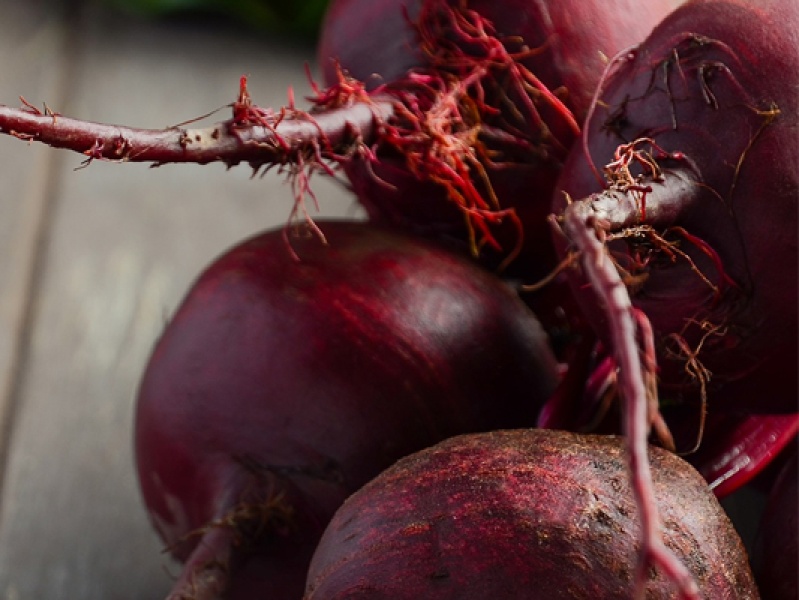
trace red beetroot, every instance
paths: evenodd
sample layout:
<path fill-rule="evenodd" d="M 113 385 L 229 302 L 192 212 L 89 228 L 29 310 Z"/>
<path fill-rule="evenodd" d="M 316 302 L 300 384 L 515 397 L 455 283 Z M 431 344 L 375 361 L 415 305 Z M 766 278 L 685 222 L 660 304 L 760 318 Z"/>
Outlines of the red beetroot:
<path fill-rule="evenodd" d="M 516 430 L 455 437 L 401 460 L 350 497 L 337 512 L 323 536 L 313 558 L 306 588 L 306 600 L 334 600 L 346 598 L 453 599 L 629 599 L 638 556 L 637 535 L 639 524 L 627 474 L 623 440 L 610 436 L 585 436 L 548 430 Z M 664 517 L 666 542 L 689 566 L 704 598 L 759 598 L 740 538 L 701 476 L 677 456 L 654 447 L 648 450 L 655 480 L 657 503 Z M 667 577 L 651 574 L 647 582 L 647 599 L 676 597 Z"/>
<path fill-rule="evenodd" d="M 799 5 L 793 0 L 746 2 L 742 0 L 690 1 L 665 20 L 645 43 L 618 59 L 597 95 L 597 106 L 585 128 L 586 150 L 574 149 L 558 188 L 576 201 L 602 189 L 594 168 L 608 164 L 605 192 L 573 204 L 566 213 L 622 241 L 613 246 L 615 258 L 628 277 L 633 306 L 644 312 L 654 327 L 661 393 L 671 402 L 685 402 L 706 393 L 714 409 L 796 412 L 797 408 L 797 219 L 799 200 L 799 35 Z M 608 341 L 608 318 L 599 311 L 594 293 L 579 293 Z M 555 202 L 559 212 L 564 205 L 562 193 Z"/>
<path fill-rule="evenodd" d="M 211 598 L 225 588 L 231 598 L 299 598 L 308 562 L 321 531 L 343 499 L 398 458 L 454 434 L 534 421 L 536 411 L 555 384 L 556 367 L 546 339 L 535 318 L 507 286 L 472 263 L 438 247 L 359 223 L 321 222 L 327 245 L 305 228 L 286 242 L 281 231 L 267 232 L 242 243 L 215 260 L 196 281 L 156 345 L 140 384 L 136 423 L 136 452 L 140 484 L 152 521 L 175 557 L 186 563 L 171 598 Z"/>
<path fill-rule="evenodd" d="M 793 0 L 691 0 L 666 17 L 643 43 L 616 58 L 600 88 L 583 132 L 583 148 L 574 149 L 562 174 L 556 206 L 569 250 L 579 253 L 582 272 L 574 272 L 574 289 L 616 363 L 635 486 L 644 522 L 644 547 L 664 569 L 677 566 L 665 552 L 649 552 L 659 526 L 643 449 L 651 424 L 664 443 L 670 443 L 668 428 L 659 412 L 658 403 L 693 407 L 694 421 L 701 423 L 705 409 L 796 412 L 797 408 L 797 199 L 799 195 L 799 51 L 799 5 Z"/>

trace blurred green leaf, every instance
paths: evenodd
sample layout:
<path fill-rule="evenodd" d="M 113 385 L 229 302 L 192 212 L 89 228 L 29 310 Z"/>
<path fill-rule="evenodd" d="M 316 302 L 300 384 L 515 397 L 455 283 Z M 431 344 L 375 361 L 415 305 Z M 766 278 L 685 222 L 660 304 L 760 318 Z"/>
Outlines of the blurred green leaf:
<path fill-rule="evenodd" d="M 110 3 L 125 10 L 152 17 L 172 15 L 183 13 L 199 13 L 224 15 L 257 30 L 270 31 L 281 31 L 304 36 L 316 36 L 329 0 L 106 0 Z"/>

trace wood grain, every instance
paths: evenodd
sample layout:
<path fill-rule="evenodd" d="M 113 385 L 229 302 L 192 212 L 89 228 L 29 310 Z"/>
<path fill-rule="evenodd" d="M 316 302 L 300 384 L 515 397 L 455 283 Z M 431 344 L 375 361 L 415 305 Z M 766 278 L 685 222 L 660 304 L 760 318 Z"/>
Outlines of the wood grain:
<path fill-rule="evenodd" d="M 56 158 L 44 148 L 30 147 L 15 140 L 2 140 L 0 147 L 0 404 L 1 459 L 5 457 L 11 424 L 17 372 L 31 314 L 31 296 L 49 213 L 51 176 Z M 63 55 L 66 45 L 65 19 L 49 5 L 16 3 L 11 0 L 0 0 L 0 72 L 1 92 L 10 96 L 0 100 L 19 105 L 18 95 L 56 98 L 63 95 L 66 82 Z M 30 64 L 38 64 L 40 68 L 30 69 Z"/>
<path fill-rule="evenodd" d="M 98 163 L 77 171 L 82 157 L 6 139 L 0 140 L 0 279 L 3 283 L 0 299 L 0 375 L 4 388 L 0 416 L 8 419 L 0 524 L 0 597 L 10 600 L 149 600 L 164 597 L 176 568 L 162 553 L 138 495 L 131 445 L 136 383 L 155 339 L 199 268 L 237 240 L 286 221 L 293 201 L 283 178 L 275 173 L 253 180 L 245 167 L 226 171 L 222 166 L 167 166 L 152 170 L 143 165 Z M 70 116 L 156 128 L 192 118 L 234 100 L 240 75 L 249 74 L 253 99 L 264 106 L 285 103 L 287 85 L 294 85 L 300 98 L 309 90 L 302 66 L 313 57 L 312 49 L 248 35 L 215 23 L 152 23 L 124 17 L 89 2 L 77 17 L 53 13 L 47 4 L 0 0 L 0 102 L 14 104 L 18 93 Z M 322 199 L 322 215 L 358 215 L 346 190 L 320 178 L 316 189 Z M 20 40 L 34 44 L 20 61 Z"/>

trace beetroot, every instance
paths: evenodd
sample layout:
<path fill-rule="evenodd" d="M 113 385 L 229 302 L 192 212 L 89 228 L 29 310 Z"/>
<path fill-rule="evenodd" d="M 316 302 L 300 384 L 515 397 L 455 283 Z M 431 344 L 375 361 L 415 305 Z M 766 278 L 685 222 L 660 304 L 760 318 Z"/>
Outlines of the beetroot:
<path fill-rule="evenodd" d="M 787 460 L 781 468 L 769 494 L 767 503 L 764 509 L 752 552 L 752 561 L 754 572 L 764 600 L 798 600 L 799 592 L 799 455 L 796 437 L 788 450 Z"/>
<path fill-rule="evenodd" d="M 438 599 L 629 598 L 638 555 L 637 534 L 639 524 L 629 483 L 623 441 L 613 436 L 587 436 L 548 430 L 514 430 L 459 436 L 404 458 L 347 499 L 328 526 L 312 559 L 305 599 L 334 600 L 345 598 Z M 648 452 L 653 469 L 657 501 L 664 518 L 666 542 L 685 562 L 698 583 L 703 598 L 759 598 L 741 540 L 700 475 L 677 456 L 652 446 Z M 652 574 L 646 583 L 647 598 L 675 598 L 669 579 Z"/>
<path fill-rule="evenodd" d="M 564 252 L 578 252 L 582 271 L 572 271 L 575 292 L 616 364 L 636 493 L 644 522 L 644 548 L 663 569 L 677 568 L 668 553 L 650 552 L 659 528 L 643 450 L 650 425 L 664 444 L 674 445 L 658 406 L 693 407 L 693 420 L 701 425 L 706 410 L 797 411 L 797 199 L 799 195 L 799 96 L 796 92 L 799 81 L 799 5 L 794 1 L 690 0 L 662 21 L 642 44 L 616 57 L 599 88 L 583 132 L 583 144 L 573 150 L 563 171 L 555 207 L 561 215 Z"/>
<path fill-rule="evenodd" d="M 799 5 L 792 0 L 758 2 L 709 0 L 689 2 L 666 19 L 643 45 L 618 58 L 597 96 L 597 106 L 585 130 L 586 149 L 573 151 L 558 188 L 575 201 L 601 189 L 594 165 L 605 165 L 610 182 L 605 191 L 568 207 L 572 223 L 585 222 L 620 241 L 612 246 L 614 257 L 630 284 L 632 305 L 646 314 L 654 329 L 661 393 L 675 404 L 705 395 L 715 410 L 797 411 L 797 381 L 797 209 L 799 194 L 799 95 L 796 91 L 799 80 Z M 579 294 L 608 340 L 608 318 L 597 310 L 596 295 L 584 291 Z M 555 201 L 558 212 L 563 208 L 563 193 Z"/>
<path fill-rule="evenodd" d="M 138 397 L 135 440 L 140 484 L 152 521 L 174 556 L 186 563 L 173 591 L 175 598 L 210 598 L 227 587 L 231 598 L 299 598 L 314 544 L 334 511 L 347 496 L 398 458 L 454 434 L 534 422 L 535 414 L 556 383 L 556 365 L 538 321 L 505 284 L 467 260 L 441 248 L 363 224 L 331 221 L 320 223 L 328 244 L 303 227 L 287 241 L 280 230 L 259 235 L 222 254 L 196 281 L 158 342 L 141 381 Z"/>

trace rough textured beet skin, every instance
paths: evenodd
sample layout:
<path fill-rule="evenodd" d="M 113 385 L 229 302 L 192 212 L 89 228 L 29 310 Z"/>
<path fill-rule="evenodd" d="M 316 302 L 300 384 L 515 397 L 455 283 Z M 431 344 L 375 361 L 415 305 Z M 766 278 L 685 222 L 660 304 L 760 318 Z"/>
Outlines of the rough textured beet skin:
<path fill-rule="evenodd" d="M 230 584 L 246 599 L 268 589 L 270 598 L 299 598 L 309 558 L 325 524 L 346 497 L 396 459 L 454 434 L 534 421 L 537 410 L 556 384 L 556 364 L 537 320 L 508 287 L 476 265 L 434 245 L 413 240 L 366 225 L 332 221 L 318 223 L 328 240 L 325 246 L 314 233 L 288 237 L 295 260 L 279 230 L 254 237 L 220 256 L 196 281 L 156 345 L 140 385 L 136 424 L 136 452 L 140 485 L 154 525 L 177 558 L 189 561 L 186 587 L 205 576 L 215 559 L 227 565 L 231 542 L 252 554 L 246 561 L 238 554 Z"/>
<path fill-rule="evenodd" d="M 306 588 L 306 600 L 370 599 L 415 600 L 460 599 L 629 599 L 638 554 L 636 510 L 629 486 L 623 440 L 610 436 L 585 436 L 549 430 L 513 430 L 455 437 L 401 460 L 348 499 L 330 523 L 313 558 Z M 705 599 L 758 598 L 743 546 L 724 512 L 697 472 L 675 455 L 653 447 L 650 451 L 658 505 L 663 517 L 666 543 L 692 571 Z M 650 577 L 646 598 L 672 598 L 674 591 L 661 575 Z"/>

